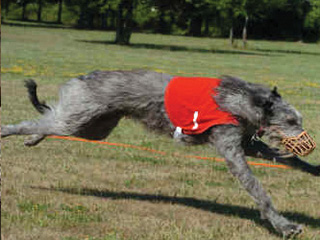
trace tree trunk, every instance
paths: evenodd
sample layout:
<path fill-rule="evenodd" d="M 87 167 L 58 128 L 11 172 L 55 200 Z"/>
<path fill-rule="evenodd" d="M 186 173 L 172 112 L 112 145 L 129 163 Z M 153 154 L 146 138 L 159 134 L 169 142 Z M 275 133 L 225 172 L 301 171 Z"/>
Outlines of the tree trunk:
<path fill-rule="evenodd" d="M 107 22 L 108 18 L 108 14 L 109 16 L 108 12 L 109 14 L 108 10 L 104 12 L 102 12 L 100 18 L 101 16 L 101 29 L 108 29 L 108 20 Z"/>
<path fill-rule="evenodd" d="M 243 47 L 246 48 L 247 46 L 247 28 L 249 17 L 247 16 L 246 15 L 245 22 L 243 29 L 242 35 L 243 43 Z"/>
<path fill-rule="evenodd" d="M 59 0 L 58 4 L 59 2 L 58 12 L 57 19 L 57 23 L 61 24 L 62 22 L 62 12 L 63 0 Z"/>
<path fill-rule="evenodd" d="M 176 22 L 175 15 L 174 11 L 172 9 L 169 13 L 170 17 L 170 23 L 171 29 L 172 27 L 175 23 Z"/>
<path fill-rule="evenodd" d="M 42 21 L 42 14 L 43 0 L 38 0 L 38 6 L 37 17 L 37 21 L 40 22 Z"/>
<path fill-rule="evenodd" d="M 80 7 L 80 12 L 78 21 L 77 26 L 78 28 L 85 29 L 93 29 L 94 13 L 88 9 L 89 1 L 82 1 Z"/>
<path fill-rule="evenodd" d="M 27 5 L 28 4 L 27 0 L 23 0 L 22 5 L 22 20 L 26 20 L 27 19 L 26 15 L 26 11 Z"/>
<path fill-rule="evenodd" d="M 109 29 L 113 30 L 117 29 L 117 14 L 114 10 L 110 10 L 110 16 L 109 20 L 110 18 L 109 23 Z"/>
<path fill-rule="evenodd" d="M 205 21 L 205 25 L 204 34 L 205 36 L 209 36 L 210 26 L 210 21 L 209 17 L 206 17 Z"/>
<path fill-rule="evenodd" d="M 234 42 L 234 35 L 233 26 L 231 26 L 229 36 L 229 38 L 231 46 L 233 46 Z"/>
<path fill-rule="evenodd" d="M 117 24 L 116 38 L 115 41 L 116 44 L 125 45 L 129 45 L 132 32 L 133 18 L 133 1 L 131 0 L 123 0 L 119 3 L 118 7 Z"/>
<path fill-rule="evenodd" d="M 123 34 L 124 29 L 124 25 L 123 12 L 124 5 L 121 1 L 118 6 L 117 19 L 117 25 L 116 36 L 115 43 L 120 44 L 124 41 L 124 32 Z"/>
<path fill-rule="evenodd" d="M 202 32 L 202 22 L 203 20 L 201 16 L 195 16 L 191 18 L 189 33 L 189 35 L 194 36 L 201 36 Z"/>
<path fill-rule="evenodd" d="M 9 13 L 10 5 L 10 1 L 5 1 L 5 16 L 8 17 Z"/>
<path fill-rule="evenodd" d="M 108 29 L 113 30 L 117 29 L 117 15 L 116 11 L 113 10 L 109 4 L 108 9 L 108 20 L 107 18 L 108 23 L 107 26 L 108 24 Z"/>
<path fill-rule="evenodd" d="M 229 35 L 229 39 L 231 47 L 235 46 L 234 45 L 234 13 L 232 8 L 230 8 L 229 11 L 229 15 L 231 22 L 230 30 Z"/>
<path fill-rule="evenodd" d="M 167 26 L 165 25 L 167 25 L 165 21 L 165 13 L 163 9 L 161 8 L 159 9 L 159 13 L 158 20 L 159 18 L 158 25 L 156 31 L 157 33 L 161 33 L 163 34 L 167 33 L 167 28 L 166 30 Z"/>

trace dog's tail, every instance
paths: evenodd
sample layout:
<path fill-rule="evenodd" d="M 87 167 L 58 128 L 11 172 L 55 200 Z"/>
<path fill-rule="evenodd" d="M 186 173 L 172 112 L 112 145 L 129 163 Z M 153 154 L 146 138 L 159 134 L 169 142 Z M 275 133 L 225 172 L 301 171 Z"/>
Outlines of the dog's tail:
<path fill-rule="evenodd" d="M 40 102 L 37 96 L 37 86 L 36 82 L 32 79 L 27 79 L 29 80 L 25 80 L 25 87 L 27 88 L 29 97 L 30 100 L 33 105 L 39 113 L 43 114 L 47 111 L 52 109 L 44 102 Z"/>

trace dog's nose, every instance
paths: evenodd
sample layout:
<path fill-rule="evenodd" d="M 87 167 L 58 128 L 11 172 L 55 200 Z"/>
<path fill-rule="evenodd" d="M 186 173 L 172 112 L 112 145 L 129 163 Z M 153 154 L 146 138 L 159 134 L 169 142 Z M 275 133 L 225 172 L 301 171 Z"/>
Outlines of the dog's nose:
<path fill-rule="evenodd" d="M 308 155 L 316 148 L 316 144 L 315 142 L 309 134 L 305 131 L 302 131 L 298 136 L 292 137 L 285 137 L 282 139 L 282 143 L 285 145 L 286 149 L 293 153 L 297 155 L 304 156 Z"/>

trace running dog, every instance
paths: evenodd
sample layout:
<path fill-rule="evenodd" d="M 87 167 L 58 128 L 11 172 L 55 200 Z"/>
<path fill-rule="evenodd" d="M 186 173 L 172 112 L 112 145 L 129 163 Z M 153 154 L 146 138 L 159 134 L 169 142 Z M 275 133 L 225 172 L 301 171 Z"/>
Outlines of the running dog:
<path fill-rule="evenodd" d="M 141 122 L 149 128 L 173 136 L 176 140 L 192 144 L 199 144 L 208 143 L 214 145 L 220 154 L 225 158 L 230 171 L 239 181 L 255 201 L 263 219 L 267 219 L 279 233 L 286 237 L 300 234 L 303 228 L 299 225 L 291 222 L 277 212 L 272 203 L 270 198 L 259 182 L 253 175 L 246 161 L 246 156 L 256 157 L 279 162 L 309 173 L 315 176 L 320 176 L 320 166 L 313 166 L 301 160 L 297 155 L 308 155 L 315 147 L 315 143 L 309 135 L 302 129 L 302 116 L 295 108 L 284 101 L 275 88 L 271 90 L 261 85 L 246 82 L 235 77 L 225 76 L 218 79 L 210 78 L 196 78 L 176 77 L 161 73 L 139 70 L 137 71 L 96 71 L 84 76 L 72 79 L 61 87 L 59 101 L 56 105 L 51 106 L 39 101 L 36 92 L 36 83 L 32 80 L 26 81 L 30 100 L 34 106 L 43 116 L 40 120 L 24 121 L 15 125 L 8 125 L 2 126 L 1 133 L 2 138 L 12 135 L 32 135 L 24 143 L 28 146 L 36 145 L 48 135 L 74 136 L 94 140 L 100 140 L 107 137 L 123 116 L 128 116 Z M 277 144 L 277 148 L 270 147 L 259 139 L 263 134 L 269 139 L 271 144 Z"/>

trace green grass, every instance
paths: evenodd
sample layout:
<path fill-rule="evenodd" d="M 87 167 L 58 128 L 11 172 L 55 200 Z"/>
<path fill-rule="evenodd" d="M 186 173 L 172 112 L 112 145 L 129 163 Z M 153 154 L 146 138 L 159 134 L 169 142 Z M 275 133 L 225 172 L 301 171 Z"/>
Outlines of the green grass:
<path fill-rule="evenodd" d="M 169 156 L 157 156 L 137 150 L 58 140 L 47 139 L 38 146 L 30 149 L 23 146 L 23 137 L 12 137 L 2 141 L 2 176 L 1 235 L 3 239 L 61 239 L 65 240 L 162 239 L 280 239 L 266 222 L 260 220 L 252 200 L 229 173 L 224 163 L 174 157 L 171 153 L 178 153 L 184 155 L 218 156 L 215 150 L 207 146 L 186 147 L 175 144 L 169 139 L 146 131 L 138 124 L 128 119 L 123 119 L 107 141 L 138 145 L 168 152 Z M 141 68 L 183 75 L 219 76 L 225 74 L 238 76 L 252 82 L 263 83 L 270 87 L 277 85 L 281 94 L 303 114 L 305 127 L 320 144 L 319 122 L 320 100 L 320 45 L 286 42 L 249 41 L 248 49 L 230 48 L 227 40 L 143 34 L 133 34 L 131 46 L 118 46 L 109 43 L 115 38 L 113 32 L 2 26 L 2 124 L 15 123 L 22 120 L 39 117 L 28 101 L 22 80 L 28 78 L 35 78 L 39 84 L 39 96 L 49 102 L 57 99 L 58 85 L 73 77 L 98 69 L 107 70 Z M 311 240 L 320 239 L 320 212 L 319 208 L 320 180 L 298 171 L 252 167 L 253 171 L 271 195 L 277 208 L 291 219 L 305 225 L 305 232 L 299 239 Z M 307 159 L 310 163 L 319 164 L 320 153 L 318 149 Z"/>

